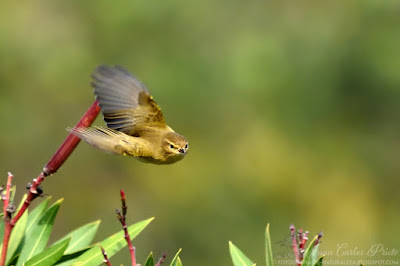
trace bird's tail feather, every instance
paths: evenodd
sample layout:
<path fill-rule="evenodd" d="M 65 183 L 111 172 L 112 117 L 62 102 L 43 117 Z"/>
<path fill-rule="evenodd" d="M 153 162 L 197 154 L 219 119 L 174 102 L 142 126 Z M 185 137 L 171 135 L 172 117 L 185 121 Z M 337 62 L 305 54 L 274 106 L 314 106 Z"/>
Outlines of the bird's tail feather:
<path fill-rule="evenodd" d="M 77 128 L 67 128 L 67 132 L 68 131 L 72 133 L 84 141 L 92 146 L 104 151 L 115 154 L 125 154 L 127 150 L 125 146 L 130 145 L 127 135 L 123 133 L 109 128 L 101 127 L 89 127 L 87 128 L 79 127 Z"/>

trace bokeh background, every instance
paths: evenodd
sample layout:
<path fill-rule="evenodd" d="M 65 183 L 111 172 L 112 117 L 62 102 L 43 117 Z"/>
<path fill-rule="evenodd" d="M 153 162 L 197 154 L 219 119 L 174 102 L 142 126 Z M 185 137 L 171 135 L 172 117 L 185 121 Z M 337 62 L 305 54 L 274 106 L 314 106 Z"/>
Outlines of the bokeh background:
<path fill-rule="evenodd" d="M 3 2 L 0 9 L 0 167 L 5 183 L 7 170 L 14 174 L 20 198 L 27 182 L 37 175 L 67 134 L 65 128 L 74 125 L 94 100 L 89 83 L 92 69 L 101 63 L 123 65 L 134 73 L 145 83 L 161 106 L 170 126 L 190 139 L 190 152 L 182 162 L 167 166 L 145 164 L 129 158 L 102 153 L 82 143 L 58 172 L 44 183 L 44 191 L 55 199 L 66 198 L 56 220 L 52 239 L 56 239 L 78 226 L 98 219 L 102 219 L 97 241 L 121 229 L 113 211 L 120 206 L 119 189 L 123 188 L 128 196 L 129 224 L 154 216 L 155 220 L 135 241 L 139 261 L 143 263 L 149 252 L 154 251 L 156 257 L 166 250 L 170 259 L 180 247 L 184 265 L 231 265 L 227 241 L 232 241 L 261 266 L 264 260 L 264 233 L 266 222 L 270 222 L 273 249 L 277 257 L 291 254 L 288 228 L 291 223 L 309 230 L 311 235 L 324 231 L 322 250 L 334 253 L 326 259 L 389 259 L 399 262 L 400 257 L 380 254 L 370 257 L 366 254 L 373 244 L 382 244 L 387 250 L 400 249 L 400 176 L 400 3 L 396 1 L 198 1 L 101 1 L 55 1 Z M 126 249 L 111 259 L 114 264 L 129 264 L 129 255 Z M 338 253 L 338 245 L 348 244 L 342 251 L 350 254 Z M 348 253 L 356 249 L 365 252 L 357 255 Z M 100 116 L 95 124 L 104 124 Z"/>

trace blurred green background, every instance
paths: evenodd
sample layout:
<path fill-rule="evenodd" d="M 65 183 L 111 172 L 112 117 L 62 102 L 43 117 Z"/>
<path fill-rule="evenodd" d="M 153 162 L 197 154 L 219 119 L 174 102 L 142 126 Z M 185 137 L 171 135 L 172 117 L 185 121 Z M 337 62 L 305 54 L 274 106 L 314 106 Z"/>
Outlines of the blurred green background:
<path fill-rule="evenodd" d="M 26 183 L 36 176 L 67 135 L 65 128 L 75 124 L 94 100 L 89 83 L 92 69 L 99 64 L 121 64 L 133 72 L 145 83 L 161 106 L 169 125 L 190 140 L 190 152 L 182 162 L 167 166 L 145 164 L 130 158 L 105 154 L 82 143 L 58 172 L 44 183 L 44 191 L 55 199 L 66 198 L 55 224 L 54 239 L 85 223 L 102 219 L 97 241 L 121 229 L 113 211 L 120 206 L 119 189 L 123 188 L 127 193 L 129 224 L 154 216 L 155 220 L 134 242 L 141 263 L 152 249 L 157 257 L 167 250 L 169 259 L 182 247 L 181 259 L 185 265 L 231 265 L 228 249 L 228 240 L 232 241 L 261 266 L 264 259 L 263 239 L 266 222 L 271 223 L 271 236 L 276 257 L 291 253 L 288 237 L 290 223 L 309 230 L 312 235 L 324 231 L 322 250 L 334 253 L 326 259 L 375 259 L 379 257 L 400 261 L 400 256 L 377 255 L 369 258 L 366 254 L 373 244 L 382 244 L 386 249 L 399 249 L 400 159 L 400 2 L 396 1 L 178 1 L 103 1 L 38 1 L 2 3 L 0 9 L 0 166 L 5 184 L 7 170 L 13 173 L 21 197 Z M 112 263 L 130 265 L 128 251 L 124 250 L 111 259 Z M 340 244 L 347 244 L 346 252 L 355 248 L 364 252 L 362 256 L 337 254 Z M 96 125 L 104 124 L 99 116 Z"/>

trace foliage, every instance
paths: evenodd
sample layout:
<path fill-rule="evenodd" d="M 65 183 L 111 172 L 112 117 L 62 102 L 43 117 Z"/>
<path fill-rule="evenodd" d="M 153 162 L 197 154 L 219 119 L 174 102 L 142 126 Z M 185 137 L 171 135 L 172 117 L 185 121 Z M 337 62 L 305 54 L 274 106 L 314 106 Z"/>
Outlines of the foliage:
<path fill-rule="evenodd" d="M 48 243 L 58 211 L 64 199 L 58 200 L 49 207 L 48 206 L 51 197 L 48 197 L 30 212 L 26 211 L 16 225 L 11 235 L 6 265 L 25 265 L 29 266 L 38 265 L 44 266 L 49 265 L 98 265 L 102 264 L 104 259 L 99 246 L 101 246 L 107 251 L 108 259 L 127 245 L 122 229 L 98 243 L 93 244 L 91 243 L 95 236 L 100 224 L 99 220 L 84 225 L 72 231 L 49 246 Z M 135 238 L 154 218 L 151 218 L 128 226 L 128 231 L 131 239 Z M 179 256 L 179 251 L 172 261 L 171 265 L 182 265 Z M 145 265 L 154 265 L 154 261 L 151 254 L 147 260 Z M 4 229 L 4 219 L 0 220 L 0 229 L 2 233 Z"/>
<path fill-rule="evenodd" d="M 304 258 L 302 262 L 297 265 L 310 266 L 318 266 L 322 265 L 323 256 L 318 257 L 318 253 L 319 241 L 320 236 L 317 235 L 310 243 L 307 248 L 304 252 Z M 231 256 L 234 266 L 252 266 L 257 265 L 249 259 L 239 248 L 229 241 L 229 248 Z M 269 266 L 275 265 L 273 263 L 273 256 L 271 247 L 271 243 L 269 231 L 269 223 L 266 229 L 265 239 L 266 261 L 266 265 Z"/>

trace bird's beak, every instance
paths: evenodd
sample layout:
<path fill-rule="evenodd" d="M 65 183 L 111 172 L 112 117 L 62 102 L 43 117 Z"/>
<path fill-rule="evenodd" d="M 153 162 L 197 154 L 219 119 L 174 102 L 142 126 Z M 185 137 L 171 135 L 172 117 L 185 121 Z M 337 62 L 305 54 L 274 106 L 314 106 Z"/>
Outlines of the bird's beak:
<path fill-rule="evenodd" d="M 183 154 L 185 154 L 185 152 L 186 154 L 185 149 L 181 148 L 177 150 L 179 151 L 179 152 Z"/>

